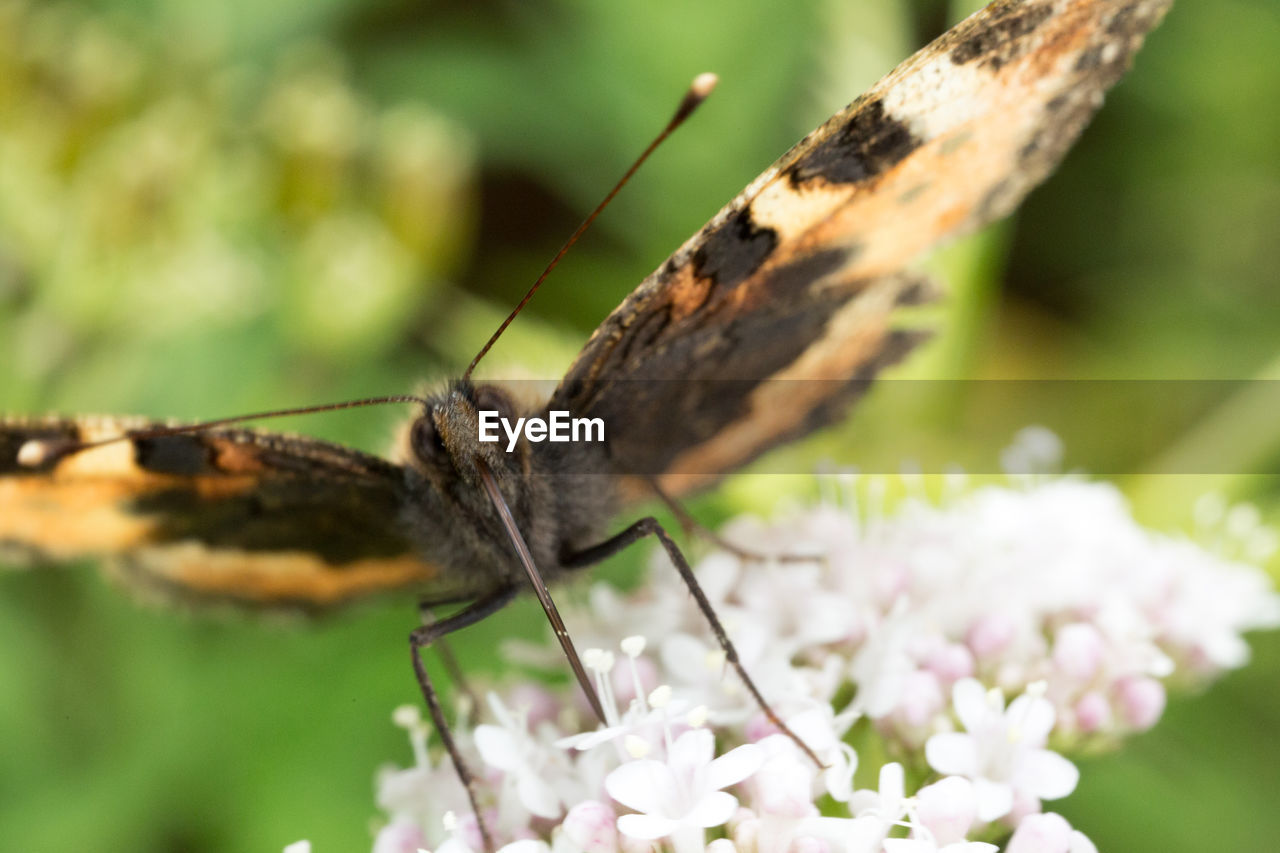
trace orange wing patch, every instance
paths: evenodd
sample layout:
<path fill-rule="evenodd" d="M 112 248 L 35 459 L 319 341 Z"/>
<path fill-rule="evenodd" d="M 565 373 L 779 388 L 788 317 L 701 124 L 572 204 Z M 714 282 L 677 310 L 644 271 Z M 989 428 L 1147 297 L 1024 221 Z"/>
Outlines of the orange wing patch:
<path fill-rule="evenodd" d="M 66 560 L 81 557 L 106 557 L 113 572 L 138 590 L 194 602 L 229 602 L 256 607 L 324 608 L 367 595 L 408 588 L 441 590 L 442 571 L 418 554 L 399 518 L 406 500 L 402 468 L 380 459 L 316 440 L 242 430 L 216 430 L 157 438 L 129 438 L 40 462 L 42 448 L 121 437 L 159 425 L 142 419 L 48 419 L 0 420 L 0 551 L 9 557 Z"/>

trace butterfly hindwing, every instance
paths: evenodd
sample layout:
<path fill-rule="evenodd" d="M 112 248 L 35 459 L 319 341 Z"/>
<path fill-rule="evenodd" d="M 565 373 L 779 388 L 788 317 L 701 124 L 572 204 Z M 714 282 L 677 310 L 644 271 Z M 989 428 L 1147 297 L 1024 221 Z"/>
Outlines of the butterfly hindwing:
<path fill-rule="evenodd" d="M 116 571 L 135 588 L 201 602 L 225 602 L 251 606 L 320 608 L 374 592 L 442 584 L 439 569 L 418 557 L 401 518 L 407 503 L 404 471 L 391 462 L 323 441 L 240 429 L 220 429 L 151 438 L 130 438 L 31 465 L 18 457 L 33 444 L 111 438 L 161 425 L 141 419 L 97 418 L 0 419 L 0 551 L 10 556 L 63 560 L 87 556 L 112 557 Z"/>
<path fill-rule="evenodd" d="M 928 248 L 1008 214 L 1054 168 L 1101 104 L 1104 92 L 1122 76 L 1147 32 L 1159 22 L 1172 0 L 1002 0 L 983 9 L 910 58 L 867 92 L 787 152 L 640 285 L 596 331 L 558 388 L 550 405 L 613 424 L 610 451 L 615 472 L 658 476 L 676 493 L 740 467 L 772 447 L 836 420 L 877 372 L 906 353 L 924 335 L 895 325 L 895 309 L 927 298 L 933 288 L 903 268 Z"/>

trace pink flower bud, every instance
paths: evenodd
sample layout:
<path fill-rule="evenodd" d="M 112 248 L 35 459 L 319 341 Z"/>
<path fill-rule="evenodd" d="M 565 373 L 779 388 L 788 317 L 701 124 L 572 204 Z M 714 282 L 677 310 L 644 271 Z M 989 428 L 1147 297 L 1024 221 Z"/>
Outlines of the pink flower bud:
<path fill-rule="evenodd" d="M 995 656 L 1012 641 L 1014 634 L 1014 624 L 1004 613 L 996 612 L 984 615 L 971 626 L 966 637 L 967 644 L 977 658 L 981 658 Z"/>
<path fill-rule="evenodd" d="M 946 704 L 946 697 L 938 678 L 934 673 L 926 670 L 918 670 L 908 675 L 905 681 L 896 714 L 907 726 L 918 729 L 929 725 Z"/>
<path fill-rule="evenodd" d="M 789 848 L 789 853 L 830 853 L 831 849 L 830 843 L 824 839 L 817 838 L 812 836 L 804 836 L 794 840 Z"/>
<path fill-rule="evenodd" d="M 1014 789 L 1012 805 L 1009 813 L 1002 818 L 1001 822 L 1011 826 L 1017 826 L 1028 816 L 1040 813 L 1042 809 L 1041 800 L 1036 796 L 1023 789 Z"/>
<path fill-rule="evenodd" d="M 1071 825 L 1059 815 L 1052 813 L 1028 815 L 1022 819 L 1005 849 L 1005 853 L 1069 853 L 1072 838 Z"/>
<path fill-rule="evenodd" d="M 612 671 L 610 676 L 619 707 L 625 707 L 635 698 L 635 686 L 631 668 L 632 662 L 624 658 Z M 639 675 L 641 686 L 647 693 L 659 685 L 660 681 L 657 665 L 651 658 L 642 656 L 633 661 Z"/>
<path fill-rule="evenodd" d="M 1096 691 L 1091 691 L 1084 694 L 1077 702 L 1074 708 L 1076 723 L 1080 731 L 1089 733 L 1098 731 L 1110 725 L 1112 718 L 1112 710 L 1110 704 L 1102 694 Z"/>
<path fill-rule="evenodd" d="M 747 816 L 740 819 L 735 815 L 731 831 L 731 837 L 740 853 L 756 853 L 761 829 L 761 820 L 745 809 L 739 809 L 738 813 L 739 817 L 745 812 Z"/>
<path fill-rule="evenodd" d="M 920 821 L 933 835 L 939 847 L 965 840 L 966 834 L 976 817 L 977 807 L 977 798 L 971 782 L 963 777 L 951 776 L 923 788 L 917 793 L 918 813 Z"/>
<path fill-rule="evenodd" d="M 1101 635 L 1093 625 L 1086 623 L 1071 623 L 1060 628 L 1056 635 L 1052 654 L 1054 663 L 1063 674 L 1078 681 L 1087 681 L 1095 675 L 1102 661 L 1104 645 Z"/>
<path fill-rule="evenodd" d="M 373 847 L 373 853 L 416 853 L 419 849 L 427 848 L 427 842 L 420 826 L 415 821 L 404 818 L 397 818 L 379 831 L 375 839 Z"/>
<path fill-rule="evenodd" d="M 1147 677 L 1131 677 L 1120 680 L 1116 686 L 1116 690 L 1120 711 L 1125 722 L 1134 729 L 1141 731 L 1150 728 L 1162 715 L 1166 702 L 1166 694 L 1163 685 L 1154 679 Z"/>
<path fill-rule="evenodd" d="M 464 814 L 457 814 L 457 827 L 455 833 L 465 844 L 473 850 L 483 850 L 485 846 L 484 839 L 479 827 L 475 814 L 469 811 Z M 485 817 L 488 826 L 496 825 L 498 814 L 493 808 L 486 811 Z"/>
<path fill-rule="evenodd" d="M 577 804 L 570 809 L 562 824 L 562 829 L 566 836 L 586 853 L 611 853 L 618 849 L 618 836 L 616 828 L 616 814 L 610 806 L 595 800 L 587 800 Z"/>
<path fill-rule="evenodd" d="M 745 738 L 749 742 L 758 742 L 772 735 L 780 734 L 781 730 L 761 712 L 757 712 L 750 717 L 746 723 L 744 729 Z"/>
<path fill-rule="evenodd" d="M 535 729 L 540 723 L 556 720 L 562 708 L 562 701 L 558 696 L 544 686 L 523 682 L 516 685 L 507 696 L 506 706 L 515 709 L 526 709 L 529 729 Z"/>
<path fill-rule="evenodd" d="M 929 654 L 925 661 L 925 666 L 934 673 L 945 683 L 950 684 L 962 678 L 973 676 L 974 671 L 974 656 L 966 646 L 956 643 L 952 643 L 940 647 Z"/>

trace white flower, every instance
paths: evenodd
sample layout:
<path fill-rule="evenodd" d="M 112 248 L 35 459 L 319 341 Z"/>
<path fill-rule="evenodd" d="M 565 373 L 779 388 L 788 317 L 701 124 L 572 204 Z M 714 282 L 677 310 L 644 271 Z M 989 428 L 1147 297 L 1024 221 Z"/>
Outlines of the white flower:
<path fill-rule="evenodd" d="M 829 706 L 823 705 L 800 713 L 789 718 L 787 724 L 791 731 L 805 743 L 821 761 L 824 768 L 821 773 L 825 791 L 838 802 L 846 802 L 852 794 L 853 777 L 858 765 L 858 756 L 849 744 L 840 739 L 856 719 L 855 711 L 848 711 L 836 716 Z M 806 767 L 812 770 L 813 766 L 807 756 L 801 756 L 793 741 L 782 736 Z"/>
<path fill-rule="evenodd" d="M 863 790 L 855 791 L 849 801 L 849 806 L 854 815 L 865 820 L 872 819 L 879 825 L 879 835 L 882 840 L 893 827 L 901 821 L 906 813 L 908 804 L 905 795 L 903 766 L 895 762 L 884 765 L 880 770 L 878 791 Z"/>
<path fill-rule="evenodd" d="M 1043 748 L 1054 721 L 1054 708 L 1046 699 L 1028 694 L 1018 697 L 1006 709 L 1000 690 L 987 691 L 977 679 L 963 679 L 953 689 L 953 708 L 967 732 L 936 734 L 926 744 L 926 759 L 937 772 L 967 777 L 974 782 L 978 798 L 978 818 L 990 822 L 1013 810 L 1015 795 L 1039 800 L 1061 798 L 1075 789 L 1079 773 L 1071 762 L 1054 752 Z"/>
<path fill-rule="evenodd" d="M 799 818 L 817 814 L 817 809 L 813 801 L 813 783 L 817 769 L 787 736 L 775 733 L 757 743 L 764 756 L 760 769 L 749 781 L 750 799 L 756 812 L 763 816 L 781 818 Z"/>
<path fill-rule="evenodd" d="M 311 853 L 311 843 L 307 840 L 301 840 L 288 845 L 283 849 L 283 853 Z"/>
<path fill-rule="evenodd" d="M 502 725 L 479 725 L 475 731 L 475 744 L 485 763 L 502 771 L 509 784 L 514 786 L 520 804 L 532 814 L 544 818 L 557 818 L 564 812 L 555 790 L 547 780 L 545 772 L 555 753 L 528 733 L 523 715 L 511 714 L 494 693 L 489 698 L 491 708 Z"/>
<path fill-rule="evenodd" d="M 1108 739 L 1155 724 L 1165 705 L 1165 677 L 1200 683 L 1247 658 L 1242 632 L 1280 619 L 1280 603 L 1265 574 L 1226 555 L 1260 553 L 1257 515 L 1223 508 L 1215 524 L 1227 525 L 1226 546 L 1213 551 L 1140 528 L 1115 487 L 1041 474 L 1056 453 L 1043 436 L 1023 435 L 1017 488 L 990 486 L 929 503 L 918 477 L 895 507 L 883 478 L 863 478 L 864 501 L 851 478 L 839 479 L 852 513 L 828 503 L 775 524 L 736 522 L 726 538 L 758 552 L 815 555 L 812 561 L 781 564 L 712 553 L 695 569 L 753 679 L 791 729 L 820 758 L 820 768 L 770 722 L 728 667 L 699 609 L 660 551 L 651 583 L 631 595 L 597 584 L 590 609 L 563 608 L 601 695 L 607 726 L 588 718 L 576 688 L 527 688 L 528 702 L 493 702 L 491 725 L 457 732 L 465 754 L 481 753 L 488 770 L 477 779 L 489 831 L 508 853 L 741 853 L 990 853 L 992 845 L 969 840 L 1017 828 L 1006 853 L 1096 853 L 1088 840 L 1056 815 L 1038 814 L 1040 801 L 1069 794 L 1079 775 L 1069 760 L 1046 748 L 1051 731 L 1065 744 L 1091 732 Z M 411 733 L 416 765 L 379 776 L 379 802 L 391 821 L 377 838 L 376 851 L 410 852 L 423 833 L 438 853 L 473 853 L 481 848 L 478 826 L 447 760 L 428 761 L 425 722 L 406 710 L 395 717 Z M 885 762 L 888 755 L 931 773 L 913 793 L 901 764 Z M 858 765 L 879 777 L 878 790 L 851 790 Z M 527 658 L 562 668 L 557 651 Z M 706 844 L 706 829 L 721 826 L 725 837 Z M 513 714 L 507 707 L 529 705 L 537 712 Z"/>
<path fill-rule="evenodd" d="M 638 813 L 620 816 L 617 822 L 619 831 L 634 839 L 651 840 L 669 836 L 681 829 L 695 828 L 699 831 L 726 823 L 737 808 L 737 798 L 721 789 L 742 781 L 757 771 L 763 760 L 763 751 L 754 744 L 740 746 L 714 759 L 714 736 L 707 728 L 684 732 L 671 746 L 666 761 L 643 759 L 625 763 L 608 775 L 605 788 L 616 801 Z"/>

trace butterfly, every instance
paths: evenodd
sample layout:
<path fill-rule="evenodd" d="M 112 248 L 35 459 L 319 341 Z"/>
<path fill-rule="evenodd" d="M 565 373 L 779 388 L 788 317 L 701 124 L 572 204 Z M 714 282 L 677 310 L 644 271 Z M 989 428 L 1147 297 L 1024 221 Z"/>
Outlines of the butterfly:
<path fill-rule="evenodd" d="M 499 386 L 462 378 L 421 402 L 394 461 L 313 439 L 227 426 L 172 433 L 153 420 L 122 418 L 5 417 L 0 422 L 0 552 L 36 561 L 101 556 L 132 585 L 182 599 L 263 608 L 323 609 L 375 593 L 410 590 L 426 604 L 468 603 L 459 613 L 414 631 L 414 664 L 435 717 L 442 718 L 416 651 L 443 634 L 487 616 L 530 588 L 545 596 L 530 567 L 549 584 L 653 535 L 685 574 L 689 567 L 661 526 L 649 516 L 609 535 L 611 519 L 658 491 L 673 498 L 703 488 L 767 452 L 843 418 L 876 376 L 911 352 L 927 335 L 897 321 L 902 309 L 934 298 L 939 288 L 908 264 L 927 249 L 1006 215 L 1053 170 L 1101 104 L 1172 0 L 997 0 L 925 47 L 788 151 L 645 279 L 595 331 L 548 400 L 530 406 Z M 605 440 L 598 443 L 482 442 L 479 429 L 485 412 L 511 421 L 563 412 L 604 423 Z"/>

